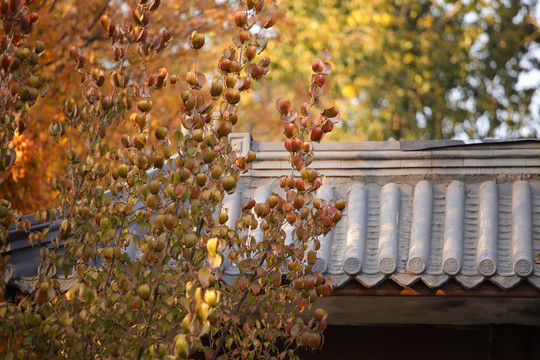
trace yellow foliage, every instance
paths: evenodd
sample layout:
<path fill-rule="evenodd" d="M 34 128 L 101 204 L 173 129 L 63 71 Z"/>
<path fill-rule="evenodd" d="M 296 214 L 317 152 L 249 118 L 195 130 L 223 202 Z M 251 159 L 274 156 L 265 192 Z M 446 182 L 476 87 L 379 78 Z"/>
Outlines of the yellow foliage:
<path fill-rule="evenodd" d="M 344 97 L 350 99 L 356 96 L 357 94 L 357 90 L 355 87 L 355 86 L 349 84 L 342 87 L 341 92 Z"/>

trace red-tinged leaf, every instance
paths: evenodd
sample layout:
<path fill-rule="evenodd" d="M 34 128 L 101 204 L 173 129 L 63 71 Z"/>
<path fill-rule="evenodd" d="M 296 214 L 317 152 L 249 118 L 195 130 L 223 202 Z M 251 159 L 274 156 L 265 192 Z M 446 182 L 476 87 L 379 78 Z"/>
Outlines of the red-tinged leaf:
<path fill-rule="evenodd" d="M 330 121 L 335 124 L 339 122 L 340 120 L 341 122 L 341 114 L 338 110 L 338 113 L 335 117 L 331 118 L 329 118 Z"/>
<path fill-rule="evenodd" d="M 291 103 L 289 99 L 287 98 L 278 98 L 276 101 L 276 107 L 280 114 L 285 115 L 287 115 L 289 112 L 291 108 Z"/>
<path fill-rule="evenodd" d="M 264 67 L 269 67 L 271 61 L 269 57 L 265 56 L 267 57 L 262 58 L 258 63 L 259 66 Z"/>
<path fill-rule="evenodd" d="M 160 0 L 154 0 L 150 6 L 149 9 L 150 11 L 154 11 L 157 10 L 160 4 Z"/>
<path fill-rule="evenodd" d="M 7 150 L 9 153 L 9 161 L 6 167 L 6 168 L 10 168 L 14 163 L 16 159 L 16 151 L 13 149 L 9 149 Z"/>
<path fill-rule="evenodd" d="M 325 63 L 323 72 L 320 74 L 325 75 L 327 75 L 331 73 L 332 69 L 332 65 L 329 63 Z"/>
<path fill-rule="evenodd" d="M 250 246 L 253 251 L 255 251 L 257 248 L 258 243 L 257 242 L 255 238 L 251 238 L 251 241 Z"/>
<path fill-rule="evenodd" d="M 296 195 L 295 191 L 294 191 L 291 190 L 286 193 L 286 198 L 288 202 L 293 202 L 294 199 Z"/>
<path fill-rule="evenodd" d="M 142 26 L 141 16 L 138 10 L 139 9 L 136 9 L 132 11 L 132 18 L 134 22 L 138 25 Z"/>
<path fill-rule="evenodd" d="M 244 79 L 240 77 L 239 77 L 236 82 L 235 86 L 233 87 L 236 89 L 241 89 L 244 84 Z"/>
<path fill-rule="evenodd" d="M 255 205 L 256 204 L 255 200 L 254 200 L 250 198 L 245 198 L 242 202 L 242 209 L 252 209 Z"/>
<path fill-rule="evenodd" d="M 305 309 L 307 305 L 307 300 L 305 298 L 301 297 L 299 297 L 297 301 L 298 308 L 300 312 L 303 312 Z"/>
<path fill-rule="evenodd" d="M 206 83 L 206 76 L 203 74 L 199 72 L 196 72 L 196 79 L 198 86 L 202 88 Z"/>
<path fill-rule="evenodd" d="M 333 60 L 333 59 L 329 54 L 327 49 L 325 48 L 324 47 L 321 51 L 321 57 L 322 55 L 323 59 L 328 60 Z"/>
<path fill-rule="evenodd" d="M 308 116 L 309 103 L 307 102 L 303 102 L 300 109 L 300 112 L 302 116 Z"/>
<path fill-rule="evenodd" d="M 333 107 L 325 109 L 322 113 L 322 117 L 323 116 L 327 118 L 333 118 L 339 115 L 339 111 L 333 106 Z"/>
<path fill-rule="evenodd" d="M 253 63 L 249 63 L 245 66 L 244 70 L 247 75 L 251 75 L 251 73 L 253 69 L 254 64 Z"/>
<path fill-rule="evenodd" d="M 284 122 L 291 123 L 295 121 L 298 115 L 299 114 L 295 111 L 290 111 L 288 115 L 282 115 L 281 118 Z"/>
<path fill-rule="evenodd" d="M 251 290 L 256 296 L 259 293 L 261 288 L 259 283 L 257 282 L 255 282 L 251 284 Z"/>
<path fill-rule="evenodd" d="M 242 46 L 242 42 L 240 41 L 238 33 L 236 33 L 233 37 L 233 39 L 232 39 L 235 46 L 239 48 Z"/>
<path fill-rule="evenodd" d="M 193 160 L 197 163 L 202 163 L 204 158 L 204 156 L 201 150 L 198 150 L 193 156 Z"/>

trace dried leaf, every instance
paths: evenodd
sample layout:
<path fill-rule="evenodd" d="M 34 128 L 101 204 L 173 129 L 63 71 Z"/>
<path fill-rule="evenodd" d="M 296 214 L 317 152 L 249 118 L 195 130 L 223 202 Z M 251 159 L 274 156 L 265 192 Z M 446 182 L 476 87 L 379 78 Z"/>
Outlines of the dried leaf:
<path fill-rule="evenodd" d="M 251 285 L 251 289 L 254 294 L 257 295 L 259 293 L 260 289 L 261 288 L 259 283 L 257 282 L 253 282 Z"/>
<path fill-rule="evenodd" d="M 248 20 L 248 25 L 247 23 L 248 29 L 249 29 L 253 27 L 256 23 L 258 19 L 257 18 L 256 16 L 250 16 Z"/>
<path fill-rule="evenodd" d="M 323 72 L 320 74 L 325 75 L 327 75 L 331 73 L 332 69 L 332 65 L 329 63 L 325 63 Z"/>
<path fill-rule="evenodd" d="M 313 159 L 313 155 L 312 154 L 308 154 L 306 157 L 305 161 L 305 165 L 308 166 L 312 163 Z"/>
<path fill-rule="evenodd" d="M 339 111 L 338 113 L 335 117 L 328 119 L 333 122 L 332 123 L 336 124 L 337 123 L 341 120 L 341 114 Z"/>
<path fill-rule="evenodd" d="M 339 111 L 333 106 L 333 107 L 325 109 L 322 114 L 324 117 L 329 118 L 333 118 L 339 115 Z"/>
<path fill-rule="evenodd" d="M 292 326 L 291 331 L 290 333 L 292 337 L 296 337 L 300 332 L 301 330 L 301 326 L 299 324 L 295 324 L 297 325 Z"/>
<path fill-rule="evenodd" d="M 140 14 L 138 9 L 136 9 L 132 11 L 132 18 L 135 23 L 140 26 L 142 26 L 143 25 L 141 19 L 141 14 Z"/>
<path fill-rule="evenodd" d="M 223 261 L 223 257 L 219 254 L 210 254 L 208 257 L 208 262 L 211 268 L 215 269 L 220 267 Z"/>
<path fill-rule="evenodd" d="M 157 10 L 160 4 L 160 0 L 154 0 L 150 6 L 149 9 L 150 11 L 154 11 Z"/>
<path fill-rule="evenodd" d="M 242 43 L 239 38 L 239 34 L 238 33 L 234 33 L 236 34 L 234 35 L 232 40 L 233 40 L 234 45 L 239 48 L 242 46 Z"/>
<path fill-rule="evenodd" d="M 305 298 L 301 297 L 299 297 L 297 301 L 297 305 L 298 305 L 299 312 L 303 312 L 305 309 L 307 305 L 307 300 Z"/>
<path fill-rule="evenodd" d="M 223 54 L 224 58 L 230 59 L 229 58 L 231 57 L 233 49 L 232 50 L 229 46 L 229 48 L 224 49 Z"/>
<path fill-rule="evenodd" d="M 296 192 L 291 190 L 286 193 L 286 200 L 289 202 L 293 202 L 294 199 L 296 195 Z"/>
<path fill-rule="evenodd" d="M 40 96 L 43 97 L 44 97 L 49 90 L 49 85 L 46 81 L 42 86 Z"/>
<path fill-rule="evenodd" d="M 199 281 L 203 287 L 207 287 L 209 286 L 209 282 L 210 270 L 207 268 L 201 268 L 198 274 L 198 277 Z"/>
<path fill-rule="evenodd" d="M 312 202 L 313 200 L 313 193 L 310 192 L 305 195 L 305 200 L 306 204 L 308 204 Z"/>
<path fill-rule="evenodd" d="M 241 89 L 243 86 L 245 81 L 244 78 L 239 77 L 237 80 L 237 81 L 234 87 L 236 89 Z M 252 64 L 248 64 L 249 65 L 245 67 L 247 68 L 250 65 Z"/>
<path fill-rule="evenodd" d="M 254 63 L 249 63 L 245 66 L 244 70 L 247 75 L 251 75 L 252 70 L 254 65 L 252 64 Z"/>
<path fill-rule="evenodd" d="M 203 73 L 197 72 L 196 73 L 196 79 L 198 86 L 202 88 L 206 83 L 206 77 Z"/>
<path fill-rule="evenodd" d="M 258 37 L 256 40 L 257 43 L 258 53 L 260 53 L 266 49 L 267 45 L 267 39 L 264 37 Z"/>
<path fill-rule="evenodd" d="M 327 49 L 325 48 L 324 47 L 321 51 L 321 57 L 322 55 L 323 59 L 328 60 L 333 60 L 333 59 L 329 54 Z"/>
<path fill-rule="evenodd" d="M 288 115 L 281 115 L 281 120 L 283 120 L 285 122 L 291 123 L 295 121 L 298 115 L 299 114 L 295 111 L 290 111 Z"/>

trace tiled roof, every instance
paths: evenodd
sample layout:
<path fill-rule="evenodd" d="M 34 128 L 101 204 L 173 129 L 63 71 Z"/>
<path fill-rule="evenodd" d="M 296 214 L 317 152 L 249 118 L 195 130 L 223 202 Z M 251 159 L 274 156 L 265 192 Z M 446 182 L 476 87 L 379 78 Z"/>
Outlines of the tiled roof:
<path fill-rule="evenodd" d="M 535 141 L 492 142 L 472 144 L 430 141 L 432 142 L 330 143 L 321 144 L 313 166 L 328 178 L 318 194 L 325 199 L 339 198 L 347 200 L 348 206 L 340 223 L 332 232 L 322 239 L 315 269 L 331 275 L 342 285 L 355 280 L 367 287 L 374 287 L 389 279 L 403 286 L 409 286 L 420 280 L 432 288 L 438 288 L 453 278 L 465 288 L 474 288 L 489 280 L 504 289 L 509 289 L 526 280 L 540 290 L 540 264 L 535 264 L 540 248 L 540 144 Z M 258 196 L 262 188 L 268 193 L 281 191 L 276 181 L 269 179 L 288 166 L 286 155 L 278 144 L 262 144 L 258 145 L 260 162 L 253 167 L 249 184 L 239 196 Z"/>
<path fill-rule="evenodd" d="M 368 287 L 374 287 L 389 278 L 403 286 L 408 286 L 420 280 L 430 287 L 437 288 L 453 277 L 466 288 L 475 288 L 487 279 L 505 289 L 509 289 L 525 279 L 540 289 L 540 264 L 534 264 L 540 249 L 540 181 L 520 181 L 498 183 L 494 181 L 468 182 L 457 180 L 439 182 L 420 180 L 414 184 L 391 182 L 381 184 L 350 179 L 329 179 L 319 192 L 319 196 L 324 199 L 343 198 L 347 200 L 348 206 L 341 221 L 333 231 L 322 239 L 317 262 L 313 269 L 332 275 L 342 285 L 353 279 Z M 243 195 L 239 192 L 229 198 L 229 206 L 235 202 L 239 208 L 242 196 L 253 196 L 258 201 L 280 188 L 270 186 L 258 187 L 252 191 L 246 189 Z M 224 272 L 234 275 L 237 271 L 230 269 Z M 234 214 L 229 221 L 235 222 Z"/>
<path fill-rule="evenodd" d="M 335 277 L 339 286 L 354 280 L 367 287 L 375 287 L 388 279 L 405 287 L 421 281 L 431 288 L 438 288 L 453 278 L 466 289 L 473 289 L 487 280 L 506 290 L 525 280 L 540 290 L 540 265 L 534 262 L 540 252 L 540 143 L 535 141 L 495 142 L 468 145 L 458 142 L 395 142 L 322 143 L 318 146 L 313 166 L 328 179 L 319 192 L 320 197 L 326 199 L 339 198 L 347 200 L 348 205 L 338 226 L 322 240 L 315 269 Z M 230 212 L 229 223 L 233 225 L 244 197 L 250 197 L 262 202 L 273 192 L 280 193 L 277 177 L 290 172 L 287 156 L 280 143 L 256 143 L 247 134 L 233 134 L 232 142 L 243 152 L 257 151 L 257 161 L 250 172 L 239 182 L 238 191 L 225 200 Z M 24 235 L 12 232 L 9 247 L 3 250 L 13 256 L 2 277 L 24 289 L 37 265 L 33 260 L 39 254 L 37 249 L 22 245 Z M 225 262 L 224 272 L 230 280 L 237 274 L 237 270 Z M 285 228 L 288 234 L 292 234 L 292 228 Z M 255 231 L 254 236 L 262 236 Z"/>

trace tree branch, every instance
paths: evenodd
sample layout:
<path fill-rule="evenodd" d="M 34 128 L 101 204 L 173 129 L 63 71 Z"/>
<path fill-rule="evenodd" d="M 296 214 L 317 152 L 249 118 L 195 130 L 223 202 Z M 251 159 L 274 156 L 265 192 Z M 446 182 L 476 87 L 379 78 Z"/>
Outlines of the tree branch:
<path fill-rule="evenodd" d="M 211 360 L 216 360 L 221 350 L 224 345 L 226 335 L 228 334 L 232 325 L 232 319 L 230 319 L 220 338 L 218 345 L 215 351 Z M 242 297 L 233 311 L 233 315 L 238 315 L 245 300 L 251 288 L 247 288 L 242 295 Z M 266 259 L 268 253 L 265 252 L 259 263 L 261 267 Z M 252 276 L 252 279 L 256 276 Z"/>

